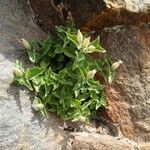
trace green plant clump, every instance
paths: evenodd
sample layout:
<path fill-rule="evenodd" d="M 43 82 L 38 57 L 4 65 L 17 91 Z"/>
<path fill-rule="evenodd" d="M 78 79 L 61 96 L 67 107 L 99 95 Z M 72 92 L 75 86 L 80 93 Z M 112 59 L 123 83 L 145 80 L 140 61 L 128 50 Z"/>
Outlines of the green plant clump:
<path fill-rule="evenodd" d="M 97 109 L 101 107 L 106 107 L 106 99 L 104 87 L 100 82 L 94 79 L 94 75 L 98 72 L 103 76 L 107 83 L 111 83 L 114 77 L 115 73 L 114 69 L 112 67 L 112 62 L 109 58 L 105 59 L 97 60 L 93 59 L 89 54 L 94 52 L 99 53 L 103 53 L 107 51 L 99 45 L 99 37 L 91 42 L 90 39 L 87 35 L 82 33 L 78 30 L 72 27 L 66 27 L 60 26 L 56 27 L 57 35 L 55 36 L 49 35 L 47 39 L 42 40 L 38 41 L 37 40 L 33 40 L 29 42 L 23 39 L 23 43 L 27 50 L 30 62 L 34 63 L 34 66 L 25 70 L 20 62 L 16 61 L 14 73 L 14 82 L 20 85 L 26 86 L 30 91 L 33 91 L 38 110 L 45 116 L 49 116 L 47 114 L 48 111 L 55 112 L 65 120 L 69 120 L 76 121 L 80 120 L 88 122 L 91 116 L 95 114 Z"/>

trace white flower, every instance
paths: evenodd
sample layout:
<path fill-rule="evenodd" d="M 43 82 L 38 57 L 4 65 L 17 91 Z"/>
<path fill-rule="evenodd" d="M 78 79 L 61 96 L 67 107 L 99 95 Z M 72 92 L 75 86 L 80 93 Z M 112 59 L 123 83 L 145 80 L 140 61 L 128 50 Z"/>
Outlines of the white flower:
<path fill-rule="evenodd" d="M 82 46 L 85 48 L 87 48 L 90 44 L 90 37 L 86 38 L 83 40 Z"/>
<path fill-rule="evenodd" d="M 93 53 L 95 49 L 95 46 L 91 45 L 85 50 L 87 54 L 88 53 Z"/>
<path fill-rule="evenodd" d="M 82 43 L 83 41 L 83 34 L 79 31 L 81 30 L 78 30 L 77 35 L 77 39 L 78 43 Z"/>
<path fill-rule="evenodd" d="M 122 65 L 123 61 L 119 60 L 119 61 L 112 64 L 112 69 L 115 70 L 120 66 L 121 63 Z"/>
<path fill-rule="evenodd" d="M 27 49 L 31 49 L 31 46 L 28 41 L 22 38 L 22 42 L 25 48 Z"/>
<path fill-rule="evenodd" d="M 93 79 L 97 71 L 97 70 L 94 69 L 94 70 L 88 72 L 87 75 L 87 79 Z"/>
<path fill-rule="evenodd" d="M 22 73 L 21 69 L 17 68 L 14 68 L 14 74 L 17 76 L 22 76 L 23 72 Z"/>

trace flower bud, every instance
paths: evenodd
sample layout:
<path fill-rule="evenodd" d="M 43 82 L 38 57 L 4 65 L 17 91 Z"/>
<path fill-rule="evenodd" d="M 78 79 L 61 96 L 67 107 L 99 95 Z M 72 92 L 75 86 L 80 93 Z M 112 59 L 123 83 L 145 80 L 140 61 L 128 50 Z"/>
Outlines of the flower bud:
<path fill-rule="evenodd" d="M 119 61 L 112 64 L 112 69 L 115 70 L 120 66 L 120 64 L 124 63 L 120 60 Z"/>
<path fill-rule="evenodd" d="M 87 75 L 87 79 L 93 79 L 97 71 L 97 70 L 94 69 L 94 70 L 88 72 Z"/>
<path fill-rule="evenodd" d="M 86 48 L 89 46 L 90 42 L 90 37 L 86 38 L 83 40 L 83 42 L 82 46 Z"/>
<path fill-rule="evenodd" d="M 86 52 L 89 53 L 93 53 L 95 49 L 95 46 L 91 45 L 87 48 Z"/>
<path fill-rule="evenodd" d="M 17 68 L 14 68 L 14 74 L 17 76 L 22 76 L 23 74 L 24 73 L 20 70 L 22 69 Z"/>
<path fill-rule="evenodd" d="M 79 31 L 81 30 L 78 30 L 77 35 L 77 39 L 78 43 L 82 43 L 83 39 L 83 34 Z"/>
<path fill-rule="evenodd" d="M 25 48 L 27 49 L 31 49 L 31 46 L 28 41 L 22 38 L 22 42 Z"/>

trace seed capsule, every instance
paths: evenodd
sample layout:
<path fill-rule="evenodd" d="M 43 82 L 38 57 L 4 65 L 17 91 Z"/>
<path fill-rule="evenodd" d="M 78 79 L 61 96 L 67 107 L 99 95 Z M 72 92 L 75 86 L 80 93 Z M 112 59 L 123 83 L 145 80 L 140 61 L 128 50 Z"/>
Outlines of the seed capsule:
<path fill-rule="evenodd" d="M 112 69 L 115 70 L 120 66 L 121 63 L 122 65 L 123 61 L 119 60 L 119 61 L 112 64 Z"/>
<path fill-rule="evenodd" d="M 18 68 L 14 68 L 14 74 L 17 76 L 22 76 L 23 74 L 23 72 Z"/>
<path fill-rule="evenodd" d="M 94 70 L 88 72 L 87 75 L 87 79 L 93 79 L 97 71 L 97 70 L 94 69 Z"/>
<path fill-rule="evenodd" d="M 25 48 L 27 49 L 31 49 L 31 46 L 28 41 L 22 38 L 22 42 Z"/>

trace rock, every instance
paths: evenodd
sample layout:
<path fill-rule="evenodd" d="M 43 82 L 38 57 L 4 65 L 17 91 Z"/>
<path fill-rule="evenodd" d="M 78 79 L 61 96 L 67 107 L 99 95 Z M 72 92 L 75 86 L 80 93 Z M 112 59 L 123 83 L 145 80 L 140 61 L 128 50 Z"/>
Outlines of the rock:
<path fill-rule="evenodd" d="M 99 0 L 95 1 L 91 0 L 71 0 L 70 5 L 70 10 L 74 19 L 76 25 L 80 28 L 82 28 L 87 31 L 95 30 L 99 28 L 110 27 L 110 26 L 126 24 L 127 25 L 131 24 L 134 25 L 141 25 L 142 23 L 149 22 L 150 20 L 150 1 L 148 0 Z"/>
<path fill-rule="evenodd" d="M 150 143 L 140 143 L 142 144 L 138 144 L 140 145 L 138 146 L 140 150 L 149 150 L 150 148 Z"/>
<path fill-rule="evenodd" d="M 15 60 L 19 59 L 24 65 L 28 63 L 26 53 L 24 49 L 20 43 L 20 38 L 30 39 L 34 38 L 38 39 L 44 37 L 45 35 L 32 21 L 32 14 L 25 0 L 1 0 L 0 3 L 0 150 L 22 150 L 20 149 L 28 150 L 44 150 L 48 149 L 55 150 L 61 149 L 61 145 L 60 141 L 64 140 L 62 132 L 58 127 L 62 125 L 62 121 L 58 117 L 51 113 L 48 120 L 43 119 L 39 114 L 35 112 L 31 109 L 32 97 L 28 94 L 26 90 L 22 89 L 11 84 L 13 79 L 13 71 Z"/>
<path fill-rule="evenodd" d="M 80 150 L 78 149 L 83 150 L 131 150 L 137 147 L 136 143 L 133 143 L 135 142 L 129 144 L 125 139 L 119 139 L 121 140 L 117 139 L 119 140 L 113 138 L 113 137 L 106 135 L 101 135 L 94 133 L 87 134 L 81 133 L 83 134 L 77 135 L 75 136 L 72 142 L 72 149 L 75 150 Z"/>
<path fill-rule="evenodd" d="M 150 31 L 148 27 L 121 26 L 117 26 L 110 28 L 106 28 L 100 33 L 101 37 L 101 41 L 103 46 L 107 51 L 107 55 L 111 56 L 114 61 L 118 61 L 120 58 L 123 62 L 123 63 L 118 70 L 118 74 L 115 80 L 115 82 L 111 87 L 107 89 L 108 103 L 108 109 L 103 112 L 101 111 L 100 115 L 104 115 L 105 118 L 119 126 L 124 136 L 130 139 L 138 141 L 145 141 L 150 142 L 150 40 L 149 42 L 150 35 Z"/>
<path fill-rule="evenodd" d="M 140 145 L 138 146 L 140 150 L 149 150 L 150 148 L 150 143 L 140 143 L 142 144 L 138 144 Z"/>
<path fill-rule="evenodd" d="M 17 58 L 26 66 L 29 65 L 25 51 L 20 42 L 20 38 L 30 39 L 34 38 L 39 39 L 45 37 L 45 35 L 32 21 L 32 12 L 29 6 L 24 0 L 0 0 L 0 15 L 1 13 L 0 22 L 0 62 L 0 149 L 5 150 L 16 150 L 20 149 L 29 150 L 27 149 L 36 150 L 45 150 L 49 149 L 53 150 L 68 149 L 102 149 L 106 150 L 113 149 L 134 149 L 138 146 L 135 142 L 125 139 L 120 139 L 117 137 L 109 136 L 109 128 L 106 133 L 100 132 L 103 136 L 94 132 L 98 132 L 93 127 L 86 129 L 86 132 L 76 134 L 72 139 L 67 139 L 69 132 L 60 130 L 59 126 L 63 126 L 62 120 L 53 114 L 49 114 L 49 119 L 43 119 L 38 113 L 33 111 L 31 107 L 32 107 L 33 98 L 25 89 L 21 89 L 11 84 L 13 79 L 13 67 Z M 150 88 L 149 84 L 150 80 L 150 60 L 149 49 L 150 45 L 149 40 L 149 31 L 148 27 L 142 28 L 132 26 L 128 27 L 123 26 L 121 27 L 106 28 L 99 34 L 101 35 L 102 45 L 108 50 L 108 54 L 115 60 L 121 59 L 124 63 L 120 68 L 116 81 L 107 91 L 108 95 L 108 104 L 109 102 L 108 110 L 103 113 L 103 117 L 104 117 L 113 123 L 118 124 L 123 135 L 131 139 L 139 141 L 147 141 L 147 143 L 138 144 L 142 150 L 148 150 L 150 137 L 150 108 L 149 102 L 150 96 Z"/>
<path fill-rule="evenodd" d="M 53 29 L 56 25 L 61 25 L 65 22 L 65 18 L 64 18 L 62 10 L 56 5 L 60 3 L 55 3 L 58 1 L 54 0 L 29 0 L 32 8 L 33 8 L 33 11 L 35 15 L 35 22 L 44 30 L 48 32 Z"/>

